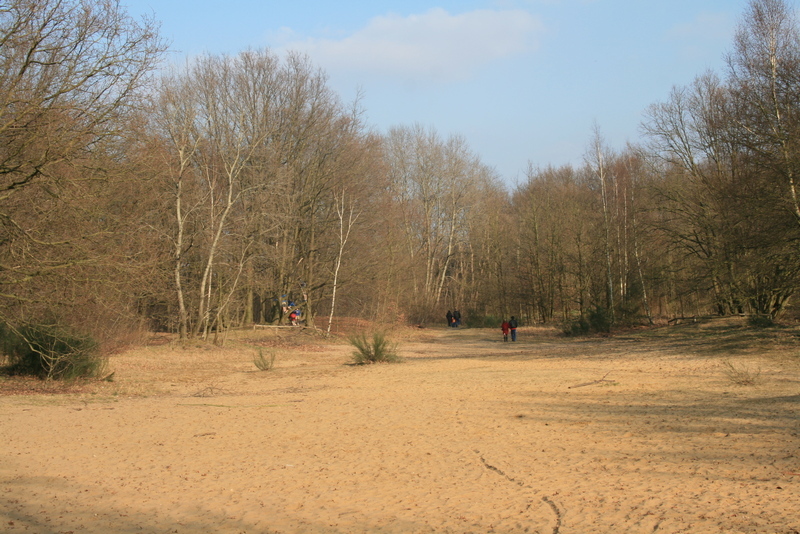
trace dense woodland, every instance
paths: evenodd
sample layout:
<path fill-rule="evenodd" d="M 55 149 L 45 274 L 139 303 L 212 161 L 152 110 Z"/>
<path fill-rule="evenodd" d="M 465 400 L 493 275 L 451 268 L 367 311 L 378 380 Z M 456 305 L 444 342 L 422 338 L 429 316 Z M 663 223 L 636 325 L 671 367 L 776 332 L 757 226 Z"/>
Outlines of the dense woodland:
<path fill-rule="evenodd" d="M 780 0 L 753 0 L 742 16 L 723 71 L 700 73 L 691 85 L 676 88 L 646 111 L 641 146 L 607 147 L 600 126 L 588 133 L 583 166 L 529 167 L 524 180 L 511 191 L 460 136 L 443 137 L 432 127 L 413 124 L 378 132 L 364 121 L 360 102 L 345 102 L 329 87 L 325 74 L 303 55 L 279 56 L 266 48 L 233 55 L 207 55 L 170 68 L 157 20 L 131 18 L 117 0 L 7 0 L 0 4 L 0 322 L 15 332 L 30 324 L 57 325 L 107 341 L 146 326 L 204 339 L 228 328 L 285 321 L 295 307 L 305 322 L 326 330 L 337 317 L 361 317 L 388 323 L 443 323 L 447 309 L 460 309 L 467 325 L 494 325 L 497 318 L 514 314 L 525 324 L 554 321 L 577 331 L 711 314 L 751 314 L 775 320 L 785 313 L 800 283 L 800 34 L 792 7 Z"/>

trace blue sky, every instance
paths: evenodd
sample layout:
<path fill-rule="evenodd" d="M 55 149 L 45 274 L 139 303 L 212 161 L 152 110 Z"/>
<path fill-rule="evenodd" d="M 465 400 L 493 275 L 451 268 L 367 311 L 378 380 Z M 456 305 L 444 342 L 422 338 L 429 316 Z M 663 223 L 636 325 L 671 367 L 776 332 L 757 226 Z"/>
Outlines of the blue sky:
<path fill-rule="evenodd" d="M 205 52 L 235 54 L 249 47 L 303 51 L 330 76 L 330 85 L 348 103 L 361 90 L 368 125 L 384 133 L 390 126 L 420 124 L 434 128 L 442 137 L 460 134 L 487 165 L 493 166 L 509 186 L 522 181 L 529 162 L 536 167 L 582 163 L 596 123 L 610 148 L 619 149 L 639 139 L 639 125 L 647 105 L 666 99 L 672 86 L 687 84 L 708 69 L 724 73 L 724 54 L 731 49 L 734 31 L 747 5 L 747 0 L 499 0 L 491 1 L 407 0 L 401 1 L 243 0 L 122 0 L 132 15 L 153 14 L 161 23 L 162 33 L 172 44 L 174 61 Z"/>

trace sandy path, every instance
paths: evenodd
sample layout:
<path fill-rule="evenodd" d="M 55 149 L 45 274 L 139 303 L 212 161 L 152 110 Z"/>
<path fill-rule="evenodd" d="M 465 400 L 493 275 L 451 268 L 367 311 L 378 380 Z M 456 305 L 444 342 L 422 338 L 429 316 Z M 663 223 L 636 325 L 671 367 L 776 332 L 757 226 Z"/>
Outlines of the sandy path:
<path fill-rule="evenodd" d="M 420 532 L 640 533 L 707 532 L 788 533 L 800 531 L 800 366 L 766 353 L 737 355 L 737 362 L 761 367 L 760 384 L 736 387 L 722 371 L 719 357 L 690 353 L 685 346 L 638 338 L 566 341 L 532 335 L 523 329 L 518 343 L 499 344 L 496 333 L 478 330 L 432 331 L 427 340 L 408 341 L 400 347 L 406 363 L 359 367 L 347 365 L 349 348 L 341 345 L 298 347 L 280 355 L 274 371 L 256 372 L 250 351 L 189 351 L 159 347 L 120 356 L 113 363 L 118 381 L 100 391 L 78 395 L 0 396 L 0 531 L 48 533 L 169 532 L 181 533 Z M 148 395 L 132 395 L 146 376 Z"/>

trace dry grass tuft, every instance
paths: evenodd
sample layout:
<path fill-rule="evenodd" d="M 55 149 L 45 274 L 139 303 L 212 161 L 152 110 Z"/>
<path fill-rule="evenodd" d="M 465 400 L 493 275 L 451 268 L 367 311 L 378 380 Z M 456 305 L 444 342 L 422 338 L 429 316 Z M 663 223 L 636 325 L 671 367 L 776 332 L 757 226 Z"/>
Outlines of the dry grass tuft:
<path fill-rule="evenodd" d="M 732 383 L 742 386 L 750 386 L 755 385 L 760 381 L 761 373 L 761 368 L 759 367 L 754 369 L 745 364 L 738 364 L 728 360 L 723 360 L 721 363 L 723 370 L 723 372 Z"/>

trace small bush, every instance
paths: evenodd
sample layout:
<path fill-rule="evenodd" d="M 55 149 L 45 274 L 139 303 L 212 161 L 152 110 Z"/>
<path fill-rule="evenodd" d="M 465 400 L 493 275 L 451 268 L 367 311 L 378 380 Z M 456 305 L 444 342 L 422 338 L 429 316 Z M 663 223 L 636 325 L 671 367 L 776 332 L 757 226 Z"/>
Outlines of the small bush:
<path fill-rule="evenodd" d="M 18 329 L 12 329 L 4 326 L 0 335 L 2 339 L 2 348 L 8 363 L 6 370 L 11 374 L 35 376 L 44 379 L 67 380 L 81 378 L 95 378 L 101 376 L 106 366 L 106 360 L 100 353 L 98 343 L 91 337 L 74 333 L 56 325 L 27 325 Z"/>
<path fill-rule="evenodd" d="M 729 360 L 724 360 L 722 363 L 723 371 L 724 373 L 732 383 L 742 386 L 751 386 L 757 384 L 760 378 L 761 370 L 760 368 L 754 370 L 744 365 L 735 364 Z"/>
<path fill-rule="evenodd" d="M 758 315 L 750 315 L 748 318 L 748 324 L 753 327 L 758 328 L 767 328 L 774 327 L 775 323 L 772 317 L 769 315 L 756 314 Z"/>
<path fill-rule="evenodd" d="M 588 334 L 590 330 L 590 326 L 588 322 L 582 317 L 568 322 L 563 325 L 562 329 L 563 333 L 567 336 L 579 336 Z"/>
<path fill-rule="evenodd" d="M 562 327 L 562 332 L 567 336 L 577 336 L 586 335 L 590 333 L 607 333 L 611 332 L 612 322 L 609 310 L 603 307 L 598 306 L 590 310 L 586 316 L 582 316 L 566 322 Z"/>
<path fill-rule="evenodd" d="M 270 352 L 269 356 L 265 356 L 263 350 L 259 349 L 258 353 L 254 357 L 254 365 L 261 371 L 271 371 L 274 367 L 276 357 L 274 352 Z"/>
<path fill-rule="evenodd" d="M 493 329 L 498 328 L 502 321 L 502 318 L 491 315 L 467 314 L 462 323 L 464 326 L 472 328 L 491 328 Z"/>
<path fill-rule="evenodd" d="M 603 307 L 597 307 L 590 311 L 588 319 L 591 330 L 595 332 L 602 332 L 607 333 L 611 331 L 612 322 L 609 310 Z"/>
<path fill-rule="evenodd" d="M 359 365 L 375 363 L 393 363 L 401 361 L 396 351 L 398 345 L 389 341 L 384 334 L 380 332 L 375 332 L 372 337 L 372 341 L 368 340 L 365 334 L 356 335 L 349 338 L 349 343 L 356 349 L 353 354 L 353 362 Z"/>

